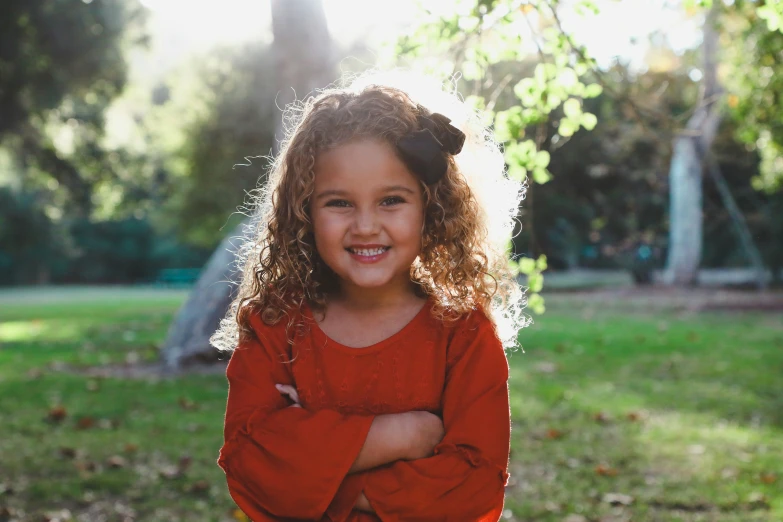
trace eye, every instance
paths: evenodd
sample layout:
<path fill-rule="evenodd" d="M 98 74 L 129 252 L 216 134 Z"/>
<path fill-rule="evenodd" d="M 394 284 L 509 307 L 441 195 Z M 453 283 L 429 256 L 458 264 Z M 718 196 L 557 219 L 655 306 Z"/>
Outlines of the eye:
<path fill-rule="evenodd" d="M 345 200 L 339 199 L 333 199 L 335 200 L 330 200 L 324 205 L 327 207 L 333 207 L 346 208 L 350 206 L 349 202 Z"/>
<path fill-rule="evenodd" d="M 387 206 L 391 206 L 396 205 L 401 203 L 405 203 L 405 199 L 399 196 L 391 196 L 386 198 L 382 201 L 382 205 Z"/>

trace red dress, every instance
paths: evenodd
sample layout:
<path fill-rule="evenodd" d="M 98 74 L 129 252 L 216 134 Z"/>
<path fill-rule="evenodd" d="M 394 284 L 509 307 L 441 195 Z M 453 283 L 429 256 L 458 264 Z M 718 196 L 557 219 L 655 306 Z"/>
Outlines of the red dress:
<path fill-rule="evenodd" d="M 285 316 L 276 326 L 268 326 L 257 316 L 250 321 L 257 338 L 241 341 L 226 370 L 229 386 L 223 445 L 217 462 L 225 472 L 230 494 L 239 507 L 255 522 L 298 520 L 344 521 L 497 521 L 502 513 L 509 455 L 510 429 L 507 358 L 488 317 L 477 311 L 450 325 L 432 317 L 429 302 L 402 330 L 383 341 L 365 348 L 350 348 L 326 337 L 305 308 L 308 330 L 291 345 L 287 342 Z M 366 439 L 374 415 L 425 409 L 442 417 L 446 433 L 432 457 L 411 461 L 399 461 L 361 473 L 347 474 Z M 289 402 L 275 389 L 275 383 L 295 385 L 304 408 L 288 408 Z M 377 515 L 351 510 L 362 490 L 375 510 Z"/>

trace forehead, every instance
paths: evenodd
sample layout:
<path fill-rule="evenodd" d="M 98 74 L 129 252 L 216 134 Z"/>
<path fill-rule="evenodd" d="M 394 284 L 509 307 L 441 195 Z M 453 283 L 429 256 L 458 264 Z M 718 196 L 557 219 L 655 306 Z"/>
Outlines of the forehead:
<path fill-rule="evenodd" d="M 343 190 L 355 190 L 379 188 L 390 185 L 402 185 L 418 192 L 421 191 L 420 181 L 398 157 L 389 142 L 373 140 L 359 140 L 344 144 L 319 154 L 314 167 L 315 177 L 315 191 L 330 189 L 336 186 Z"/>

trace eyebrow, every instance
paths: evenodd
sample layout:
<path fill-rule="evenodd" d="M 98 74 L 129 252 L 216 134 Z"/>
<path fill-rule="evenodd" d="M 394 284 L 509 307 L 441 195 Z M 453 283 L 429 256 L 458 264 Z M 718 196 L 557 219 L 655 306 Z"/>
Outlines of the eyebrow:
<path fill-rule="evenodd" d="M 348 194 L 348 192 L 343 190 L 334 189 L 330 189 L 322 192 L 318 194 L 314 199 L 317 200 L 330 196 L 344 196 Z M 394 185 L 383 188 L 383 193 L 396 192 L 405 192 L 413 195 L 416 193 L 411 189 L 401 185 Z"/>

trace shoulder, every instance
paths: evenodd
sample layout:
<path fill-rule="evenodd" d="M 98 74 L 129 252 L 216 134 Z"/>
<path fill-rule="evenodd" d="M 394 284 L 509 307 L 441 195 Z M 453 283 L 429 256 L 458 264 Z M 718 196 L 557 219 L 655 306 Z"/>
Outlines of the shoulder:
<path fill-rule="evenodd" d="M 466 357 L 475 357 L 488 358 L 506 363 L 506 356 L 503 346 L 496 332 L 495 324 L 487 314 L 481 309 L 476 309 L 462 316 L 455 321 L 446 322 L 446 327 L 449 331 L 448 336 L 449 340 L 448 347 L 447 363 L 449 367 L 457 361 Z"/>
<path fill-rule="evenodd" d="M 244 345 L 253 344 L 259 344 L 274 351 L 284 351 L 293 337 L 293 332 L 297 330 L 297 325 L 302 323 L 303 314 L 301 310 L 296 310 L 283 314 L 277 321 L 270 323 L 264 319 L 262 312 L 255 310 L 248 314 L 249 326 L 249 330 L 245 333 L 244 338 L 240 340 L 239 349 Z"/>

